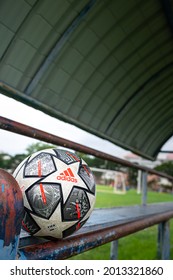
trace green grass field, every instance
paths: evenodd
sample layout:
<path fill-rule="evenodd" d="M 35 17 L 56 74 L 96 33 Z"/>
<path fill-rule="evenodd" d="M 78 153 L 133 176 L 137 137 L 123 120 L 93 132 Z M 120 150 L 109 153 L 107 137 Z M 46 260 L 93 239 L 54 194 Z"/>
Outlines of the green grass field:
<path fill-rule="evenodd" d="M 153 260 L 157 259 L 157 225 L 136 233 L 123 238 L 119 239 L 118 248 L 118 259 L 123 260 Z M 125 206 L 130 205 L 141 204 L 141 195 L 137 194 L 135 190 L 130 190 L 125 194 L 114 194 L 111 187 L 103 186 L 97 186 L 96 204 L 95 208 L 106 207 Z M 91 250 L 71 258 L 71 259 L 86 260 L 110 260 L 110 243 L 104 245 Z M 173 201 L 173 195 L 169 194 L 153 192 L 148 191 L 147 203 L 164 202 Z M 173 219 L 170 223 L 171 237 L 171 259 L 173 259 Z"/>

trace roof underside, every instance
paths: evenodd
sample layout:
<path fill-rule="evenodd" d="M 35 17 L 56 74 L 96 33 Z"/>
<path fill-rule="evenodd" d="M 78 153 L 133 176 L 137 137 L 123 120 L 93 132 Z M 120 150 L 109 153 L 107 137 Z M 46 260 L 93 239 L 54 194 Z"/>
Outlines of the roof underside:
<path fill-rule="evenodd" d="M 172 8 L 173 2 L 169 0 L 91 0 L 15 0 L 1 0 L 0 5 L 0 92 L 5 94 L 58 118 L 82 128 L 96 135 L 150 159 L 154 159 L 162 146 L 173 134 L 173 30 L 173 19 Z"/>

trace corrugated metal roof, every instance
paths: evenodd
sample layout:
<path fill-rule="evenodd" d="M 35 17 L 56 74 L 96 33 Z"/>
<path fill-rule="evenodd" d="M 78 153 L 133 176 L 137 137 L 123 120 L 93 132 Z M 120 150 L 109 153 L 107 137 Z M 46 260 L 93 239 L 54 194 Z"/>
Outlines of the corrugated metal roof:
<path fill-rule="evenodd" d="M 0 88 L 1 92 L 43 111 L 55 117 L 74 124 L 92 133 L 139 154 L 151 159 L 155 158 L 161 147 L 173 133 L 173 93 L 173 27 L 172 0 L 148 0 L 144 1 L 140 0 L 85 0 L 81 1 L 75 0 L 5 0 L 0 2 L 0 35 L 1 39 L 0 50 Z"/>

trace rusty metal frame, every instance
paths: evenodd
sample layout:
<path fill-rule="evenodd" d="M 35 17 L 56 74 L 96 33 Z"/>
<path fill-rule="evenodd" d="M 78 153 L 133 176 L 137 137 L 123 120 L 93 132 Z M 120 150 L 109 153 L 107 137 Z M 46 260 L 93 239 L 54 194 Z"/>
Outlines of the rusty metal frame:
<path fill-rule="evenodd" d="M 156 170 L 141 165 L 135 164 L 123 159 L 117 157 L 83 145 L 77 143 L 57 136 L 35 128 L 30 126 L 25 125 L 21 123 L 8 119 L 9 118 L 0 117 L 0 129 L 6 130 L 15 133 L 43 141 L 45 142 L 64 147 L 95 156 L 101 158 L 105 160 L 111 161 L 127 167 L 138 169 L 149 173 L 157 175 L 161 177 L 165 177 L 173 182 L 173 177 L 164 173 L 156 171 Z"/>
<path fill-rule="evenodd" d="M 173 210 L 163 213 L 155 214 L 148 217 L 137 220 L 123 224 L 110 227 L 106 227 L 102 229 L 94 231 L 91 231 L 83 235 L 78 235 L 70 237 L 60 241 L 51 241 L 36 245 L 25 247 L 19 249 L 19 259 L 24 259 L 33 260 L 35 259 L 40 260 L 53 259 L 51 260 L 61 259 L 65 259 L 88 250 L 99 246 L 112 241 L 126 236 L 146 228 L 173 218 Z"/>
<path fill-rule="evenodd" d="M 156 210 L 152 215 L 141 217 L 136 216 L 135 220 L 126 220 L 122 223 L 113 225 L 111 224 L 102 224 L 100 228 L 94 228 L 94 226 L 86 232 L 82 232 L 60 241 L 50 241 L 44 240 L 30 244 L 29 246 L 20 246 L 18 252 L 19 252 L 18 259 L 65 259 L 93 248 L 118 239 L 156 224 L 164 223 L 173 217 L 173 207 L 167 209 L 165 203 L 165 211 L 158 213 Z M 68 140 L 21 123 L 2 117 L 0 117 L 0 128 L 11 132 L 37 139 L 49 143 L 72 149 L 107 160 L 129 167 L 138 169 L 144 172 L 145 174 L 150 173 L 173 181 L 173 177 L 161 172 L 149 168 L 144 166 L 138 165 L 114 156 Z M 162 240 L 162 250 L 164 250 L 165 238 L 163 235 Z M 142 204 L 146 204 L 146 197 Z"/>

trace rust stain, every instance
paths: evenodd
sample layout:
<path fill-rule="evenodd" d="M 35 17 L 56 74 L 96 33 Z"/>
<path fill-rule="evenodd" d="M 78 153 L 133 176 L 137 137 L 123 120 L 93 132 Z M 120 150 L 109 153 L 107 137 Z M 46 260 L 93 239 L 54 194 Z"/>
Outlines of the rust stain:
<path fill-rule="evenodd" d="M 11 242 L 12 244 L 14 241 L 16 236 L 20 234 L 21 224 L 23 216 L 23 200 L 21 191 L 15 179 L 8 173 L 4 170 L 0 169 L 0 187 L 1 185 L 0 192 L 0 216 L 1 220 L 0 227 L 0 239 L 5 241 L 4 242 L 4 246 L 9 246 Z"/>

